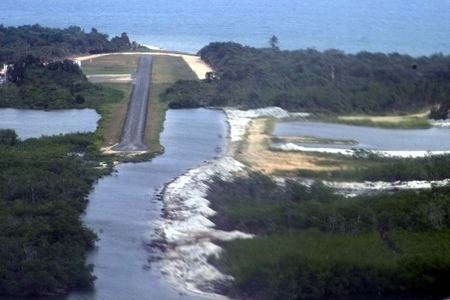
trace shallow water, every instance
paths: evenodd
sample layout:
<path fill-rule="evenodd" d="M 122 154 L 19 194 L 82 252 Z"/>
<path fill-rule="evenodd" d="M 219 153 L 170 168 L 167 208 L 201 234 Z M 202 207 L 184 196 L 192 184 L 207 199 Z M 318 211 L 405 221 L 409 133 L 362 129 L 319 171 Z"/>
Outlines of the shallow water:
<path fill-rule="evenodd" d="M 156 197 L 157 192 L 167 183 L 188 170 L 216 156 L 224 145 L 227 127 L 222 112 L 202 109 L 184 110 L 169 111 L 167 115 L 161 141 L 165 148 L 165 153 L 148 162 L 121 164 L 116 168 L 117 172 L 98 181 L 89 197 L 89 204 L 84 219 L 87 225 L 98 233 L 100 240 L 97 244 L 98 248 L 89 258 L 89 262 L 95 265 L 94 273 L 97 278 L 94 293 L 74 293 L 68 299 L 134 299 L 138 300 L 155 299 L 204 299 L 200 296 L 182 294 L 164 281 L 156 264 L 149 264 L 150 250 L 146 245 L 150 242 L 154 227 L 152 222 L 160 217 L 162 204 Z"/>
<path fill-rule="evenodd" d="M 336 48 L 351 52 L 364 50 L 388 52 L 396 51 L 415 55 L 439 52 L 450 53 L 450 1 L 446 0 L 425 1 L 421 0 L 287 0 L 216 0 L 212 1 L 196 0 L 179 0 L 175 1 L 157 0 L 116 0 L 112 1 L 100 0 L 81 1 L 65 0 L 0 0 L 0 22 L 6 25 L 41 24 L 58 27 L 78 25 L 87 30 L 94 26 L 105 33 L 117 35 L 124 31 L 139 42 L 155 45 L 168 49 L 196 52 L 211 41 L 235 41 L 255 46 L 267 46 L 269 37 L 275 35 L 279 36 L 281 48 L 288 49 L 315 47 L 319 49 Z"/>
<path fill-rule="evenodd" d="M 43 135 L 53 135 L 80 132 L 94 132 L 97 127 L 97 123 L 101 116 L 93 109 L 73 109 L 49 111 L 20 109 L 0 108 L 0 128 L 14 129 L 21 139 L 39 137 Z"/>
<path fill-rule="evenodd" d="M 278 136 L 311 136 L 321 138 L 332 139 L 353 140 L 359 143 L 356 145 L 340 145 L 320 144 L 298 143 L 300 145 L 308 147 L 319 147 L 345 149 L 352 148 L 393 151 L 394 150 L 408 150 L 412 151 L 416 150 L 427 151 L 441 151 L 450 150 L 450 129 L 446 128 L 414 129 L 387 129 L 329 123 L 300 121 L 298 122 L 281 122 L 276 125 L 273 133 Z"/>

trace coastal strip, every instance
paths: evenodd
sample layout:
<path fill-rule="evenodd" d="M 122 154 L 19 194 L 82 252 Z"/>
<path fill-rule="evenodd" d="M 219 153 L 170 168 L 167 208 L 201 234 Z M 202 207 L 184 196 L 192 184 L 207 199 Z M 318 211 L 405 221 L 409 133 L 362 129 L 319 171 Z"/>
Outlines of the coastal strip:
<path fill-rule="evenodd" d="M 164 249 L 161 261 L 161 272 L 168 281 L 182 290 L 207 295 L 213 297 L 224 297 L 215 293 L 215 288 L 218 284 L 228 282 L 234 278 L 222 273 L 208 262 L 209 257 L 221 255 L 222 249 L 214 242 L 253 238 L 252 234 L 236 231 L 224 231 L 215 229 L 215 225 L 210 219 L 217 213 L 209 207 L 210 203 L 207 199 L 208 185 L 217 177 L 229 182 L 236 174 L 245 174 L 247 167 L 233 158 L 233 143 L 240 141 L 245 133 L 247 126 L 252 119 L 264 117 L 283 118 L 291 116 L 289 113 L 278 107 L 270 107 L 261 109 L 244 111 L 230 108 L 224 109 L 229 127 L 228 148 L 222 155 L 215 159 L 205 162 L 202 166 L 193 169 L 166 185 L 162 193 L 164 208 L 163 218 L 156 222 L 154 244 Z"/>
<path fill-rule="evenodd" d="M 239 145 L 244 139 L 252 120 L 264 118 L 282 119 L 296 117 L 308 117 L 309 113 L 290 113 L 278 107 L 269 107 L 245 111 L 232 108 L 224 108 L 229 127 L 228 146 L 226 151 L 217 158 L 206 162 L 199 167 L 190 170 L 166 185 L 161 194 L 164 207 L 163 217 L 155 223 L 155 235 L 152 239 L 155 247 L 164 249 L 160 258 L 161 271 L 166 280 L 181 290 L 206 295 L 213 298 L 223 298 L 215 288 L 233 280 L 231 276 L 222 273 L 207 260 L 211 257 L 218 257 L 223 251 L 217 242 L 252 238 L 253 235 L 238 231 L 230 231 L 217 230 L 211 218 L 217 213 L 210 208 L 210 203 L 207 197 L 210 183 L 217 177 L 225 181 L 232 181 L 235 176 L 244 175 L 252 168 L 243 164 L 235 159 L 239 149 Z M 322 181 L 326 185 L 336 189 L 336 192 L 350 197 L 362 193 L 392 190 L 428 189 L 434 186 L 442 186 L 450 183 L 449 179 L 438 181 L 372 182 L 342 182 Z M 307 185 L 312 184 L 313 180 L 305 179 L 299 179 L 300 183 Z M 276 181 L 282 185 L 284 179 Z"/>
<path fill-rule="evenodd" d="M 215 229 L 215 224 L 209 219 L 216 214 L 209 206 L 209 202 L 206 198 L 208 191 L 208 184 L 212 182 L 214 178 L 219 177 L 223 180 L 232 180 L 233 174 L 244 171 L 244 166 L 230 156 L 224 156 L 210 161 L 199 167 L 191 170 L 177 178 L 166 186 L 162 195 L 164 203 L 164 218 L 156 222 L 156 236 L 153 240 L 165 249 L 163 255 L 161 263 L 161 270 L 168 281 L 182 290 L 202 294 L 206 293 L 212 296 L 219 296 L 214 293 L 214 285 L 218 282 L 226 282 L 233 279 L 229 276 L 224 275 L 207 261 L 210 256 L 219 256 L 222 250 L 214 241 L 229 241 L 235 239 L 253 238 L 253 235 L 237 231 L 229 232 Z"/>

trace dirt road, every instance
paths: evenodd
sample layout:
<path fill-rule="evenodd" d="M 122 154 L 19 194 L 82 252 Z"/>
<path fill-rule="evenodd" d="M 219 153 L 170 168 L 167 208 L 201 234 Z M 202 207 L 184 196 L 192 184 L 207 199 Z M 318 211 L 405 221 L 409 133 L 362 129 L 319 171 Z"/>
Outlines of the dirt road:
<path fill-rule="evenodd" d="M 152 75 L 153 57 L 145 55 L 140 57 L 135 78 L 135 82 L 129 105 L 125 122 L 119 144 L 112 149 L 116 151 L 143 151 L 147 149 L 144 140 L 145 131 L 150 91 Z"/>

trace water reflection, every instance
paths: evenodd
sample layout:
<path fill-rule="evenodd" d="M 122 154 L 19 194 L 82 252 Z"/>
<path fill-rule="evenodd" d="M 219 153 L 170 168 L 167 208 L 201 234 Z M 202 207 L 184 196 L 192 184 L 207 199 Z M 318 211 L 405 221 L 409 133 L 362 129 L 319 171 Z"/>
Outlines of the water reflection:
<path fill-rule="evenodd" d="M 278 136 L 310 136 L 327 139 L 332 139 L 353 140 L 359 143 L 356 145 L 339 145 L 299 143 L 300 145 L 318 147 L 322 146 L 328 148 L 357 148 L 379 150 L 412 150 L 435 151 L 441 151 L 450 150 L 450 129 L 444 128 L 416 129 L 387 129 L 359 126 L 355 126 L 339 124 L 318 122 L 298 121 L 300 122 L 281 122 L 275 125 L 274 134 Z"/>
<path fill-rule="evenodd" d="M 96 130 L 97 124 L 100 117 L 94 109 L 73 109 L 49 111 L 20 109 L 2 108 L 0 111 L 0 128 L 14 129 L 21 139 L 37 137 L 44 135 L 53 135 L 80 132 L 92 132 Z"/>
<path fill-rule="evenodd" d="M 227 129 L 222 112 L 202 109 L 178 110 L 168 112 L 161 141 L 165 148 L 165 153 L 149 162 L 122 164 L 117 167 L 117 172 L 100 180 L 89 197 L 90 202 L 84 219 L 88 226 L 94 229 L 99 235 L 98 249 L 90 255 L 89 262 L 95 265 L 94 273 L 97 277 L 94 293 L 74 293 L 68 299 L 134 299 L 138 300 L 155 299 L 203 299 L 199 296 L 182 294 L 164 281 L 160 274 L 157 264 L 149 264 L 150 254 L 144 244 L 151 242 L 149 237 L 153 230 L 152 221 L 160 218 L 162 203 L 156 198 L 156 192 L 165 184 L 188 170 L 217 155 L 217 147 L 223 147 Z"/>

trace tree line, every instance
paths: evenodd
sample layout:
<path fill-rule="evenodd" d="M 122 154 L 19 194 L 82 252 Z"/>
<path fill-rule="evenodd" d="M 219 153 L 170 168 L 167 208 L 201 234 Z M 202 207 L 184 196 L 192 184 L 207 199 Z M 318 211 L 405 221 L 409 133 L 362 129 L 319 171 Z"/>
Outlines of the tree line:
<path fill-rule="evenodd" d="M 93 108 L 97 108 L 103 103 L 115 101 L 121 97 L 122 93 L 119 91 L 89 82 L 78 65 L 69 60 L 57 61 L 48 63 L 39 58 L 32 56 L 28 56 L 13 64 L 9 69 L 8 74 L 9 83 L 0 87 L 0 107 L 44 109 L 83 108 L 88 107 Z"/>
<path fill-rule="evenodd" d="M 332 49 L 321 52 L 314 49 L 283 51 L 278 48 L 278 39 L 271 38 L 271 48 L 253 48 L 230 42 L 224 43 L 212 43 L 200 50 L 199 55 L 216 71 L 201 82 L 191 81 L 178 81 L 163 94 L 172 108 L 207 106 L 235 106 L 243 108 L 253 108 L 274 105 L 293 111 L 302 111 L 336 113 L 388 113 L 414 111 L 435 105 L 441 113 L 447 110 L 450 96 L 450 57 L 438 54 L 427 57 L 413 57 L 396 53 L 389 54 L 362 52 L 355 54 L 347 54 L 341 51 Z"/>
<path fill-rule="evenodd" d="M 93 27 L 90 32 L 86 32 L 77 26 L 73 26 L 63 29 L 44 27 L 36 24 L 16 27 L 0 25 L 0 63 L 11 64 L 30 55 L 41 58 L 43 60 L 52 60 L 56 58 L 63 58 L 74 54 L 114 52 L 128 50 L 134 50 L 142 47 L 135 42 L 131 42 L 127 34 L 123 33 L 119 36 L 109 38 L 108 35 L 100 32 Z"/>
<path fill-rule="evenodd" d="M 6 27 L 0 24 L 0 63 L 6 63 L 10 65 L 7 72 L 7 84 L 0 86 L 0 107 L 44 109 L 82 108 L 86 107 L 97 108 L 103 103 L 109 102 L 120 97 L 120 92 L 106 87 L 90 83 L 77 64 L 64 58 L 73 54 L 113 52 L 117 51 L 134 50 L 141 46 L 129 40 L 127 34 L 123 33 L 119 36 L 109 39 L 107 35 L 99 32 L 94 28 L 88 33 L 84 32 L 80 27 L 72 26 L 65 29 L 50 28 L 37 25 L 30 25 L 15 27 Z"/>

